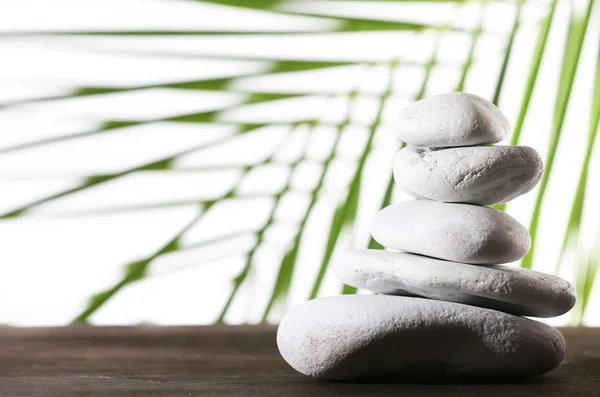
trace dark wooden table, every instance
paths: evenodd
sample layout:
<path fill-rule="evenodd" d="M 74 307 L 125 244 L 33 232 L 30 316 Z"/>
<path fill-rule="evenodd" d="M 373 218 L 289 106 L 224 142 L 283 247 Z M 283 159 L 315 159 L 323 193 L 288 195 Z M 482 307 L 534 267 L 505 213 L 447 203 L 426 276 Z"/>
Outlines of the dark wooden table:
<path fill-rule="evenodd" d="M 600 329 L 568 328 L 562 330 L 568 342 L 568 354 L 559 368 L 549 374 L 530 380 L 464 384 L 442 381 L 427 384 L 409 381 L 401 383 L 334 383 L 315 380 L 298 374 L 287 365 L 279 355 L 275 343 L 275 327 L 234 327 L 179 327 L 97 328 L 81 326 L 77 327 L 41 329 L 0 328 L 0 397 L 135 396 L 280 396 L 510 396 L 514 397 L 525 396 L 591 396 L 600 394 Z"/>

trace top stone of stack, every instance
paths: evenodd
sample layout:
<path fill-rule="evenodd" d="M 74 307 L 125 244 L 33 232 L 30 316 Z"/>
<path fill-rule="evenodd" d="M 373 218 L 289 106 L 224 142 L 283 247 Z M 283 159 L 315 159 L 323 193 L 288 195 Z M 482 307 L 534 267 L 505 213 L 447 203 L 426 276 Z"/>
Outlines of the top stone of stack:
<path fill-rule="evenodd" d="M 431 97 L 418 101 L 400 113 L 395 128 L 402 140 L 410 145 L 422 147 L 448 147 L 482 145 L 496 143 L 506 138 L 510 128 L 509 121 L 495 105 L 488 101 L 475 95 L 455 92 Z"/>

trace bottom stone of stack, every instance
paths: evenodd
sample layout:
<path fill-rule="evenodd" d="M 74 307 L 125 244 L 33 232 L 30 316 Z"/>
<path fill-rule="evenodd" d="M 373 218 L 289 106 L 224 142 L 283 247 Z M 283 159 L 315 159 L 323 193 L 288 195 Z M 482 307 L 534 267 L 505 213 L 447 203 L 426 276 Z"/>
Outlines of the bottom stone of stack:
<path fill-rule="evenodd" d="M 489 378 L 524 377 L 538 375 L 554 369 L 562 360 L 565 350 L 565 340 L 558 330 L 543 323 L 493 310 L 455 303 L 418 298 L 380 295 L 343 295 L 312 300 L 294 308 L 284 316 L 278 330 L 277 342 L 281 355 L 295 369 L 303 374 L 329 380 L 459 377 L 484 379 Z"/>

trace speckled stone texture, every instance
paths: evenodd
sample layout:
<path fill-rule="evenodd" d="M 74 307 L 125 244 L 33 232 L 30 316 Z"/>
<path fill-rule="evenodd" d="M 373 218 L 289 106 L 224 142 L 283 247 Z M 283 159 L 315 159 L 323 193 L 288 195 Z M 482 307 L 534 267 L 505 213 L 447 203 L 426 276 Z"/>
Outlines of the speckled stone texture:
<path fill-rule="evenodd" d="M 564 314 L 575 305 L 576 295 L 572 285 L 559 277 L 530 270 L 501 265 L 487 266 L 480 266 L 440 260 L 428 257 L 400 252 L 394 252 L 379 250 L 353 250 L 336 256 L 333 264 L 336 277 L 348 285 L 382 294 L 416 296 L 439 300 L 461 303 L 498 310 L 517 315 L 536 317 L 552 317 Z"/>
<path fill-rule="evenodd" d="M 485 146 L 452 148 L 436 150 L 406 146 L 396 155 L 393 166 L 395 182 L 406 192 L 417 197 L 446 202 L 469 203 L 487 205 L 507 202 L 531 190 L 541 178 L 543 170 L 542 160 L 534 149 L 524 146 Z"/>
<path fill-rule="evenodd" d="M 449 204 L 425 200 L 398 203 L 385 208 L 378 212 L 373 221 L 371 231 L 372 237 L 384 247 L 433 257 L 447 260 L 475 264 L 496 264 L 512 262 L 521 259 L 529 250 L 531 243 L 530 235 L 526 228 L 508 214 L 491 208 L 473 205 Z"/>
<path fill-rule="evenodd" d="M 277 345 L 284 359 L 299 372 L 323 379 L 336 380 L 436 376 L 492 378 L 536 375 L 552 370 L 561 362 L 565 351 L 565 340 L 557 329 L 539 322 L 492 310 L 454 303 L 417 298 L 378 295 L 344 295 L 313 300 L 296 307 L 286 314 L 278 328 Z"/>
<path fill-rule="evenodd" d="M 424 147 L 444 147 L 467 146 L 496 143 L 506 138 L 510 128 L 508 119 L 503 115 L 497 107 L 487 100 L 476 95 L 465 93 L 450 93 L 423 99 L 411 105 L 399 114 L 395 127 L 399 137 L 407 144 Z"/>

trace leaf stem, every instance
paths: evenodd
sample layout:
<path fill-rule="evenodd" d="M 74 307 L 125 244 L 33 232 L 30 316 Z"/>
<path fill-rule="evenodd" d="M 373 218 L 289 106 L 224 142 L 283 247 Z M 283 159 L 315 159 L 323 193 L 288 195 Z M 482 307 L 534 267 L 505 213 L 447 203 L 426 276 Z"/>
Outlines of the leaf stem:
<path fill-rule="evenodd" d="M 331 257 L 337 241 L 343 227 L 354 220 L 358 205 L 362 176 L 367 157 L 371 151 L 373 139 L 380 125 L 385 105 L 393 92 L 393 88 L 395 79 L 394 73 L 397 71 L 399 62 L 395 62 L 390 65 L 388 79 L 385 90 L 379 101 L 376 117 L 370 128 L 368 138 L 360 157 L 354 175 L 350 184 L 347 196 L 340 205 L 333 218 L 330 228 L 326 248 L 315 280 L 309 295 L 309 299 L 313 299 L 317 297 L 320 288 L 330 262 Z"/>
<path fill-rule="evenodd" d="M 324 185 L 326 175 L 331 163 L 335 157 L 345 128 L 349 125 L 352 112 L 358 94 L 355 89 L 349 93 L 348 103 L 346 107 L 344 119 L 339 125 L 337 129 L 336 137 L 328 157 L 324 160 L 322 172 L 316 185 L 311 194 L 311 198 L 306 211 L 299 225 L 298 230 L 293 240 L 292 246 L 285 254 L 280 264 L 276 280 L 270 297 L 265 308 L 261 321 L 266 322 L 272 308 L 276 302 L 282 298 L 289 289 L 293 272 L 296 262 L 301 240 L 302 240 L 305 231 L 305 227 L 316 203 L 320 192 Z"/>
<path fill-rule="evenodd" d="M 507 68 L 512 54 L 516 33 L 520 25 L 520 20 L 523 7 L 525 3 L 525 0 L 518 0 L 516 7 L 515 17 L 514 18 L 503 60 L 500 71 L 498 77 L 492 101 L 495 105 L 499 106 L 499 99 L 501 95 L 504 84 Z"/>
<path fill-rule="evenodd" d="M 480 0 L 480 6 L 479 13 L 478 24 L 471 34 L 471 45 L 466 59 L 462 67 L 461 76 L 457 85 L 454 91 L 459 92 L 464 91 L 465 84 L 467 76 L 473 63 L 474 55 L 478 42 L 483 30 L 483 20 L 488 0 Z"/>
<path fill-rule="evenodd" d="M 216 321 L 218 323 L 223 323 L 226 315 L 229 310 L 232 303 L 251 270 L 253 263 L 255 254 L 263 241 L 265 233 L 275 222 L 275 216 L 282 197 L 291 189 L 292 179 L 295 169 L 303 162 L 304 158 L 301 154 L 295 161 L 291 163 L 287 180 L 285 185 L 281 191 L 275 196 L 275 200 L 266 222 L 256 233 L 257 240 L 251 250 L 248 252 L 245 263 L 241 271 L 233 280 L 233 287 Z M 308 125 L 309 131 L 304 142 L 304 147 L 301 153 L 304 153 L 308 145 L 310 138 L 310 133 L 317 123 L 315 122 Z"/>

